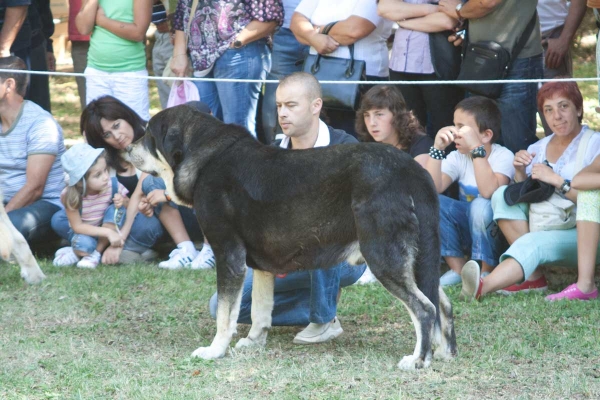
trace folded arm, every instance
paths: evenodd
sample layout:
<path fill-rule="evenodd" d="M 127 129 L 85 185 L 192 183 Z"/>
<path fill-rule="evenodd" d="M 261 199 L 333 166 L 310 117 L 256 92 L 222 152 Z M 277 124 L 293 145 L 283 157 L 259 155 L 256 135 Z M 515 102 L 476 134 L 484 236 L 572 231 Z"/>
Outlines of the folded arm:
<path fill-rule="evenodd" d="M 26 183 L 12 198 L 5 207 L 7 212 L 25 207 L 37 201 L 43 194 L 47 178 L 57 156 L 48 154 L 36 154 L 28 156 L 26 171 Z"/>
<path fill-rule="evenodd" d="M 27 15 L 27 6 L 18 6 L 14 7 L 7 7 L 5 13 L 4 23 L 0 32 L 0 57 L 6 57 L 10 56 L 10 49 L 25 19 Z"/>
<path fill-rule="evenodd" d="M 459 23 L 459 21 L 441 12 L 437 12 L 426 16 L 398 21 L 398 25 L 403 28 L 415 31 L 430 33 L 431 32 L 439 32 L 454 29 Z"/>
<path fill-rule="evenodd" d="M 152 0 L 135 0 L 133 4 L 133 22 L 130 23 L 112 19 L 106 16 L 103 9 L 99 6 L 96 16 L 95 24 L 124 39 L 137 42 L 143 42 L 151 20 L 152 10 Z"/>

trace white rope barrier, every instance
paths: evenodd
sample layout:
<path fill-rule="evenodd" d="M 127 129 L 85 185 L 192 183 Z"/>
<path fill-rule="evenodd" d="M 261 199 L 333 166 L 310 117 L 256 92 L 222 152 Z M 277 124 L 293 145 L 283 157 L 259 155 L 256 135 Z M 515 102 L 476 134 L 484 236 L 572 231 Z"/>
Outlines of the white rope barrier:
<path fill-rule="evenodd" d="M 464 84 L 487 84 L 526 83 L 541 83 L 561 81 L 568 82 L 598 82 L 600 77 L 587 77 L 585 78 L 536 79 L 521 79 L 489 80 L 465 80 L 461 81 L 455 80 L 412 81 L 320 81 L 321 84 L 336 84 L 343 85 L 347 84 L 376 85 L 438 85 L 447 84 L 451 85 Z M 129 76 L 128 74 L 127 79 L 144 79 L 153 80 L 180 81 L 184 80 L 191 81 L 224 82 L 259 83 L 279 83 L 279 80 L 243 79 L 211 78 L 207 78 L 185 77 L 187 78 L 176 77 L 138 76 L 140 75 Z M 111 79 L 111 75 L 101 74 L 98 75 L 68 72 L 33 71 L 23 70 L 14 70 L 0 69 L 0 73 L 25 73 L 33 75 L 43 75 L 69 77 L 83 77 L 98 76 L 104 79 Z M 112 76 L 120 76 L 117 74 L 112 74 Z"/>

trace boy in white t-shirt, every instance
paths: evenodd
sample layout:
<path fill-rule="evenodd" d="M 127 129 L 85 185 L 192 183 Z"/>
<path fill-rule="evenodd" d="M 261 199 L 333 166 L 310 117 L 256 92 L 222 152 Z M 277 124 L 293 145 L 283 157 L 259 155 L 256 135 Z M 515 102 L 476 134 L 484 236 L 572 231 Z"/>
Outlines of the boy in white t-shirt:
<path fill-rule="evenodd" d="M 456 106 L 454 114 L 454 125 L 440 129 L 430 150 L 430 157 L 427 162 L 426 167 L 433 179 L 438 193 L 444 192 L 453 182 L 458 181 L 459 189 L 459 201 L 440 194 L 440 221 L 441 253 L 450 268 L 440 279 L 440 285 L 445 286 L 461 283 L 460 273 L 466 261 L 465 253 L 472 259 L 481 261 L 482 274 L 487 274 L 497 265 L 502 241 L 501 234 L 494 221 L 490 200 L 491 196 L 500 186 L 507 185 L 514 176 L 513 153 L 504 147 L 494 143 L 500 135 L 501 117 L 498 107 L 494 101 L 485 97 L 475 96 L 463 100 Z M 450 152 L 446 158 L 444 150 L 454 142 L 458 150 Z"/>

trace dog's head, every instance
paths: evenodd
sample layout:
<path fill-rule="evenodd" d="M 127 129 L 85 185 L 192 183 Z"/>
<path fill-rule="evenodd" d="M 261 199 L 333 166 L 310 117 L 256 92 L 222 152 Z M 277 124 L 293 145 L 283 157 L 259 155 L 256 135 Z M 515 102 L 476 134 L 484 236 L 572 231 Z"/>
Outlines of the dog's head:
<path fill-rule="evenodd" d="M 248 144 L 240 147 L 246 148 L 258 142 L 242 127 L 231 124 L 225 124 L 212 116 L 198 111 L 188 105 L 181 105 L 163 110 L 152 118 L 149 122 L 144 136 L 127 148 L 127 160 L 131 162 L 140 170 L 162 178 L 165 182 L 167 190 L 175 203 L 191 207 L 194 189 L 199 174 L 215 157 L 233 144 L 241 140 Z"/>
<path fill-rule="evenodd" d="M 210 131 L 210 125 L 221 123 L 209 115 L 196 111 L 185 105 L 165 109 L 149 120 L 145 135 L 127 148 L 128 158 L 137 168 L 152 175 L 161 177 L 165 182 L 167 189 L 173 200 L 178 204 L 190 206 L 192 201 L 192 196 L 190 184 L 194 182 L 196 177 L 188 175 L 195 172 L 192 167 L 185 168 L 186 155 L 190 150 L 190 146 L 196 147 L 202 142 L 203 134 L 206 130 Z M 183 173 L 187 175 L 184 180 L 176 178 Z"/>

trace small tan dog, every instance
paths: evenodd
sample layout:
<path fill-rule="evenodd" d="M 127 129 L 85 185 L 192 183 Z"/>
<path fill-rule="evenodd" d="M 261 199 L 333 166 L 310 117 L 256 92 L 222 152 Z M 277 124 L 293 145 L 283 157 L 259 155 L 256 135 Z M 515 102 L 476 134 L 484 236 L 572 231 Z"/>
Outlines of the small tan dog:
<path fill-rule="evenodd" d="M 21 267 L 21 275 L 27 283 L 32 284 L 40 283 L 45 277 L 30 249 L 28 243 L 20 232 L 12 224 L 4 208 L 2 195 L 0 191 L 0 255 L 4 260 L 8 260 L 12 254 Z"/>

